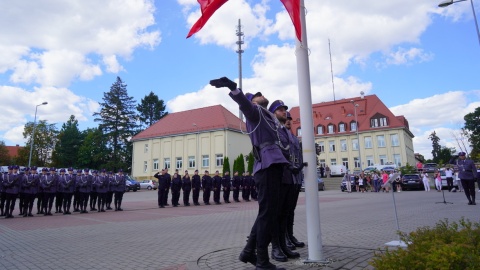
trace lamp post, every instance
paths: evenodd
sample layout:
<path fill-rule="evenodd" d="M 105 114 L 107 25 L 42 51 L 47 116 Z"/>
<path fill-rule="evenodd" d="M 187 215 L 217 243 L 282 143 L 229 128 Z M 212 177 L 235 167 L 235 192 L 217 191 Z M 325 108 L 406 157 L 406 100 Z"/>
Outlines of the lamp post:
<path fill-rule="evenodd" d="M 357 118 L 357 108 L 359 105 L 360 104 L 356 103 L 352 100 L 350 101 L 354 106 L 354 114 L 355 118 L 356 132 L 358 146 L 359 156 L 359 161 L 360 171 L 362 171 L 362 166 L 361 151 L 360 146 L 359 131 L 359 126 Z"/>
<path fill-rule="evenodd" d="M 199 132 L 199 128 L 196 123 L 191 124 L 197 128 L 196 149 L 197 147 L 196 154 L 196 167 L 198 168 L 199 163 L 198 164 L 197 162 L 199 162 Z"/>
<path fill-rule="evenodd" d="M 480 46 L 480 32 L 476 16 L 476 13 L 474 7 L 473 0 L 470 0 L 471 4 L 472 12 L 473 12 L 474 20 L 476 28 L 478 40 Z M 445 0 L 447 1 L 443 1 L 437 6 L 442 7 L 446 7 L 452 4 L 459 2 L 468 1 L 466 0 L 459 0 L 455 1 L 451 0 Z"/>
<path fill-rule="evenodd" d="M 31 141 L 30 150 L 28 165 L 29 168 L 31 165 L 31 161 L 33 148 L 34 144 L 34 140 L 36 125 L 36 119 L 38 106 L 45 105 L 49 104 L 47 103 L 49 102 L 43 102 L 43 103 L 36 105 L 34 121 Z"/>

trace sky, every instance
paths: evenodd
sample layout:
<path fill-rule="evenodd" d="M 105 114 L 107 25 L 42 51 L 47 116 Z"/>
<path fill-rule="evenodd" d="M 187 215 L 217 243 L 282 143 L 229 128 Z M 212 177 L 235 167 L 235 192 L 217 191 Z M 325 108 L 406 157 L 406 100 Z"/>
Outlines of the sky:
<path fill-rule="evenodd" d="M 229 0 L 210 19 L 202 30 L 187 40 L 185 35 L 201 14 L 197 0 L 64 0 L 0 1 L 0 30 L 0 139 L 7 145 L 26 145 L 22 133 L 26 123 L 34 120 L 36 108 L 37 119 L 59 124 L 58 128 L 74 114 L 81 130 L 98 126 L 92 115 L 100 109 L 99 103 L 118 75 L 127 85 L 128 93 L 138 102 L 152 91 L 164 100 L 170 113 L 220 104 L 238 116 L 238 106 L 229 98 L 227 88 L 217 89 L 209 85 L 209 80 L 226 76 L 238 82 L 239 74 L 236 32 L 240 18 L 244 37 L 242 60 L 242 87 L 245 92 L 261 91 L 271 101 L 281 98 L 289 107 L 298 106 L 298 94 L 294 27 L 285 9 L 279 0 Z M 305 0 L 307 33 L 313 103 L 358 97 L 362 91 L 367 95 L 376 94 L 394 114 L 406 116 L 414 136 L 414 151 L 430 159 L 432 147 L 428 136 L 435 130 L 442 146 L 459 148 L 455 138 L 464 123 L 463 117 L 480 106 L 480 46 L 470 1 L 462 1 L 444 8 L 438 8 L 439 0 L 361 0 Z M 474 2 L 476 11 L 480 10 L 479 0 Z M 47 105 L 36 106 L 46 101 Z"/>

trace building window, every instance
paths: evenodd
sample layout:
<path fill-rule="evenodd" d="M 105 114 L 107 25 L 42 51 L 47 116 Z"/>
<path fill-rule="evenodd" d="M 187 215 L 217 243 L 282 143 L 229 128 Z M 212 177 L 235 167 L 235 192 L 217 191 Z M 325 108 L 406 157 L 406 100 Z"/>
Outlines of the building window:
<path fill-rule="evenodd" d="M 345 127 L 346 128 L 344 123 L 340 123 L 339 126 L 339 132 L 345 132 L 346 131 Z"/>
<path fill-rule="evenodd" d="M 380 117 L 378 118 L 374 118 L 370 119 L 371 123 L 371 127 L 381 127 L 388 126 L 388 122 L 386 117 Z"/>
<path fill-rule="evenodd" d="M 196 161 L 195 156 L 189 156 L 188 159 L 189 168 L 195 168 L 196 166 Z"/>
<path fill-rule="evenodd" d="M 350 130 L 353 131 L 357 131 L 357 123 L 353 121 L 350 123 Z"/>
<path fill-rule="evenodd" d="M 357 150 L 359 149 L 358 140 L 359 139 L 352 139 L 352 150 Z"/>
<path fill-rule="evenodd" d="M 144 146 L 144 153 L 148 153 L 149 147 L 148 143 L 147 145 L 146 143 Z"/>
<path fill-rule="evenodd" d="M 398 134 L 391 134 L 391 145 L 394 146 L 399 146 L 399 141 Z"/>
<path fill-rule="evenodd" d="M 382 126 L 388 126 L 387 122 L 387 118 L 383 117 L 384 118 L 380 118 L 379 121 L 380 126 L 384 127 Z"/>
<path fill-rule="evenodd" d="M 181 169 L 183 166 L 183 161 L 182 157 L 176 157 L 176 169 Z"/>
<path fill-rule="evenodd" d="M 364 138 L 365 144 L 365 148 L 372 148 L 372 142 L 371 137 L 366 137 Z"/>
<path fill-rule="evenodd" d="M 207 155 L 202 155 L 202 167 L 209 167 L 209 156 Z"/>
<path fill-rule="evenodd" d="M 324 169 L 326 165 L 325 159 L 320 159 L 319 162 L 319 166 L 322 166 Z"/>
<path fill-rule="evenodd" d="M 322 141 L 318 143 L 318 146 L 321 153 L 326 151 L 325 150 L 324 142 Z"/>
<path fill-rule="evenodd" d="M 146 161 L 144 161 L 144 172 L 147 172 L 148 168 L 148 162 Z"/>
<path fill-rule="evenodd" d="M 335 141 L 331 140 L 333 141 L 329 141 L 329 151 L 331 152 L 335 152 Z"/>
<path fill-rule="evenodd" d="M 369 155 L 367 155 L 366 158 L 367 166 L 372 166 L 374 165 L 374 161 L 373 156 Z"/>
<path fill-rule="evenodd" d="M 400 154 L 393 154 L 393 159 L 395 164 L 400 167 L 401 165 L 401 158 Z"/>
<path fill-rule="evenodd" d="M 387 161 L 387 159 L 386 155 L 379 155 L 380 163 L 380 165 L 385 165 Z"/>
<path fill-rule="evenodd" d="M 343 139 L 340 141 L 341 145 L 341 151 L 347 151 L 347 140 L 345 139 Z"/>
<path fill-rule="evenodd" d="M 159 160 L 157 159 L 153 159 L 153 167 L 152 165 L 153 171 L 158 171 L 159 169 Z"/>
<path fill-rule="evenodd" d="M 297 130 L 297 137 L 301 137 L 302 136 L 301 132 L 301 129 L 300 126 Z"/>
<path fill-rule="evenodd" d="M 324 127 L 322 125 L 318 125 L 320 126 L 317 126 L 317 134 L 321 135 L 322 134 L 324 133 Z"/>
<path fill-rule="evenodd" d="M 358 157 L 354 157 L 354 162 L 355 168 L 360 168 L 360 164 L 359 159 Z"/>
<path fill-rule="evenodd" d="M 216 154 L 216 167 L 222 167 L 223 165 L 224 157 L 223 159 L 223 154 Z"/>
<path fill-rule="evenodd" d="M 334 157 L 332 160 L 331 158 L 330 164 L 331 166 L 335 166 L 336 164 L 336 160 Z"/>
<path fill-rule="evenodd" d="M 348 158 L 342 158 L 342 164 L 347 168 L 345 169 L 349 169 L 349 167 Z"/>
<path fill-rule="evenodd" d="M 377 146 L 379 147 L 383 147 L 387 146 L 385 144 L 385 139 L 384 135 L 378 135 L 377 138 Z"/>
<path fill-rule="evenodd" d="M 164 168 L 170 169 L 171 165 L 170 162 L 170 158 L 165 158 L 164 161 Z"/>
<path fill-rule="evenodd" d="M 333 124 L 329 124 L 328 127 L 328 133 L 330 134 L 334 133 L 334 125 Z"/>

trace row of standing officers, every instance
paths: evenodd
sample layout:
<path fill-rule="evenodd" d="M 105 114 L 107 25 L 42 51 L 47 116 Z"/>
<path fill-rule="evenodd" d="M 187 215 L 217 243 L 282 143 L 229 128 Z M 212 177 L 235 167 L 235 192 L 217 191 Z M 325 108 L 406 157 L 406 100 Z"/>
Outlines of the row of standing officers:
<path fill-rule="evenodd" d="M 168 195 L 171 189 L 172 198 L 171 202 L 173 207 L 179 206 L 179 200 L 181 191 L 183 191 L 183 202 L 184 206 L 190 206 L 190 193 L 192 193 L 193 205 L 200 205 L 199 201 L 200 191 L 203 190 L 203 201 L 205 205 L 210 205 L 210 196 L 213 191 L 213 200 L 215 204 L 221 204 L 220 199 L 221 190 L 223 193 L 223 201 L 230 204 L 230 193 L 233 192 L 233 201 L 239 202 L 240 191 L 242 191 L 242 199 L 245 201 L 250 201 L 250 195 L 253 200 L 257 200 L 257 194 L 254 179 L 247 171 L 241 177 L 236 170 L 232 178 L 227 170 L 222 178 L 217 170 L 212 178 L 207 169 L 202 177 L 198 174 L 198 170 L 195 170 L 194 175 L 190 176 L 187 170 L 183 176 L 176 171 L 172 177 L 168 172 L 168 167 L 156 173 L 154 177 L 158 179 L 158 204 L 159 208 L 163 208 L 168 205 Z"/>
<path fill-rule="evenodd" d="M 14 218 L 13 213 L 16 203 L 18 197 L 19 201 L 19 213 L 24 217 L 31 217 L 35 199 L 37 199 L 37 214 L 42 214 L 46 216 L 52 215 L 52 209 L 55 204 L 55 213 L 71 214 L 72 200 L 73 198 L 73 212 L 88 213 L 87 208 L 88 204 L 91 211 L 105 212 L 105 210 L 113 210 L 110 205 L 113 199 L 116 211 L 122 211 L 121 205 L 125 188 L 126 180 L 122 170 L 118 170 L 117 174 L 104 170 L 91 172 L 87 169 L 83 170 L 75 170 L 71 168 L 59 170 L 59 174 L 55 168 L 43 168 L 39 174 L 36 167 L 26 168 L 24 172 L 19 172 L 19 166 L 8 166 L 8 172 L 0 175 L 0 216 L 5 216 L 5 218 Z"/>

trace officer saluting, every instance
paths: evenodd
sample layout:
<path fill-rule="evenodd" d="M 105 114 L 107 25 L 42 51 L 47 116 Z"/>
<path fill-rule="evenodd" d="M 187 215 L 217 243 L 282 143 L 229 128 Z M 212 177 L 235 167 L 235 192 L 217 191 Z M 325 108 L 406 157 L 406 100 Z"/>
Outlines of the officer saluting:
<path fill-rule="evenodd" d="M 474 163 L 471 159 L 466 159 L 466 153 L 461 151 L 458 155 L 458 159 L 456 163 L 459 171 L 458 176 L 464 189 L 465 194 L 468 200 L 468 205 L 476 205 L 475 198 L 476 197 L 475 190 L 475 180 L 478 176 L 476 167 Z"/>
<path fill-rule="evenodd" d="M 165 206 L 165 192 L 167 188 L 167 180 L 164 175 L 164 171 L 165 172 L 162 168 L 162 170 L 158 172 L 153 176 L 158 179 L 158 204 L 159 208 L 164 208 Z"/>
<path fill-rule="evenodd" d="M 244 95 L 242 91 L 238 89 L 236 83 L 225 77 L 219 79 L 210 81 L 210 84 L 216 87 L 228 87 L 231 91 L 229 95 L 239 106 L 246 118 L 246 125 L 253 147 L 255 158 L 254 168 L 253 171 L 257 188 L 259 208 L 258 215 L 251 230 L 249 238 L 245 247 L 239 256 L 239 260 L 243 262 L 249 262 L 260 269 L 280 269 L 269 262 L 268 248 L 278 211 L 277 210 L 279 191 L 284 166 L 288 165 L 288 149 L 289 145 L 283 145 L 280 140 L 278 133 L 283 132 L 280 124 L 274 115 L 269 112 L 266 108 L 269 102 L 260 92 L 253 94 L 248 93 Z"/>

